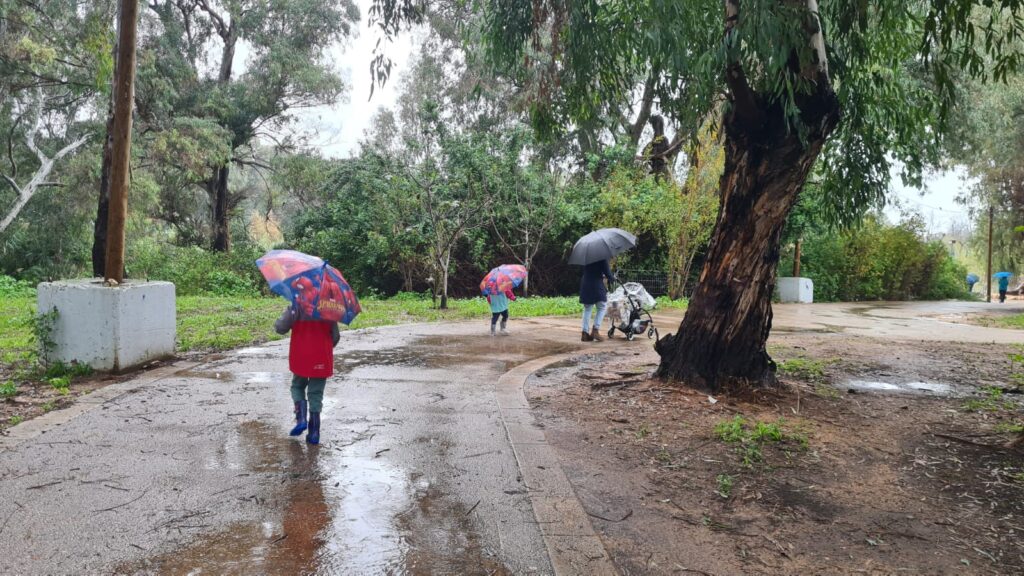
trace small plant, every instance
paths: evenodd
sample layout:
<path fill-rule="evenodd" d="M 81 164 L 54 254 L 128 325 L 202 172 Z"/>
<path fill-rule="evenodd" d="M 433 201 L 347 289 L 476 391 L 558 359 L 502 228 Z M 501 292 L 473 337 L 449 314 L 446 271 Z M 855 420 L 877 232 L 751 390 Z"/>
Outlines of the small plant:
<path fill-rule="evenodd" d="M 771 423 L 757 422 L 750 437 L 755 441 L 761 443 L 769 441 L 772 442 L 779 442 L 783 440 L 783 432 L 777 423 Z"/>
<path fill-rule="evenodd" d="M 44 359 L 49 357 L 52 353 L 56 343 L 53 339 L 53 333 L 59 313 L 57 309 L 53 308 L 49 312 L 36 314 L 28 320 L 38 351 L 39 357 Z"/>
<path fill-rule="evenodd" d="M 723 441 L 729 443 L 739 442 L 745 440 L 745 433 L 744 429 L 745 421 L 742 416 L 736 415 L 733 420 L 721 422 L 715 426 L 715 434 Z"/>
<path fill-rule="evenodd" d="M 824 379 L 825 375 L 824 369 L 828 361 L 803 358 L 794 358 L 781 361 L 778 364 L 778 369 L 782 374 L 803 380 L 810 381 L 819 381 Z"/>
<path fill-rule="evenodd" d="M 70 385 L 71 381 L 70 376 L 59 376 L 61 377 L 49 378 L 47 381 L 52 387 L 58 390 L 66 392 Z"/>
<path fill-rule="evenodd" d="M 0 398 L 12 398 L 17 395 L 17 389 L 16 384 L 12 381 L 7 381 L 0 385 Z"/>
<path fill-rule="evenodd" d="M 721 474 L 716 477 L 717 487 L 716 493 L 724 499 L 729 499 L 734 483 L 734 476 L 727 474 Z"/>
<path fill-rule="evenodd" d="M 14 426 L 21 423 L 24 419 L 24 417 L 20 415 L 18 415 L 10 417 L 8 421 L 9 425 Z"/>
<path fill-rule="evenodd" d="M 89 365 L 77 362 L 72 362 L 68 364 L 58 361 L 47 366 L 42 378 L 49 379 L 64 377 L 71 379 L 91 375 L 93 371 Z"/>
<path fill-rule="evenodd" d="M 670 453 L 664 447 L 656 453 L 655 458 L 656 461 L 663 465 L 672 464 L 672 457 Z"/>
<path fill-rule="evenodd" d="M 768 444 L 783 444 L 795 443 L 800 450 L 805 450 L 808 446 L 808 438 L 803 432 L 788 432 L 784 430 L 784 421 L 781 419 L 776 422 L 764 422 L 756 421 L 751 424 L 742 417 L 737 415 L 733 419 L 720 422 L 715 426 L 714 432 L 722 441 L 732 444 L 738 444 L 736 451 L 744 467 L 750 467 L 764 460 L 763 445 Z"/>
<path fill-rule="evenodd" d="M 54 402 L 47 402 L 43 404 L 42 403 L 41 408 L 44 412 L 44 413 L 52 411 L 55 407 L 56 407 Z"/>
<path fill-rule="evenodd" d="M 650 435 L 650 430 L 646 424 L 641 424 L 639 428 L 635 434 L 638 439 L 643 439 Z"/>
<path fill-rule="evenodd" d="M 968 412 L 982 412 L 980 411 L 995 412 L 1001 410 L 1009 410 L 1015 407 L 1013 402 L 1003 398 L 1004 392 L 1001 388 L 995 387 L 989 387 L 983 389 L 985 396 L 981 398 L 974 398 L 966 400 L 961 407 Z"/>

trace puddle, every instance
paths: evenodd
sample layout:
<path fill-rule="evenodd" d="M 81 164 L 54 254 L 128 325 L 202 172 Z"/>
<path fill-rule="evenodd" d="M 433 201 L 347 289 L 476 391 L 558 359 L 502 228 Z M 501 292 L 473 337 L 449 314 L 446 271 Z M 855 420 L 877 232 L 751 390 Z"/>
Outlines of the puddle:
<path fill-rule="evenodd" d="M 949 384 L 929 382 L 922 382 L 892 383 L 879 381 L 859 380 L 850 380 L 843 386 L 846 388 L 859 391 L 922 394 L 927 394 L 939 396 L 953 396 L 955 392 L 954 388 Z"/>
<path fill-rule="evenodd" d="M 248 384 L 253 384 L 280 383 L 290 385 L 292 377 L 291 373 L 285 372 L 263 372 L 257 371 L 255 372 L 243 372 L 235 373 L 236 378 L 243 381 Z"/>
<path fill-rule="evenodd" d="M 186 370 L 182 370 L 174 373 L 175 376 L 186 378 L 207 379 L 214 380 L 229 381 L 234 379 L 234 374 L 228 371 L 208 371 Z"/>
<path fill-rule="evenodd" d="M 496 559 L 497 552 L 485 549 L 480 543 L 469 512 L 455 499 L 447 496 L 432 476 L 405 471 L 386 458 L 352 454 L 360 447 L 331 451 L 326 445 L 315 449 L 284 435 L 286 431 L 263 422 L 251 421 L 240 424 L 205 466 L 270 474 L 278 493 L 262 496 L 268 499 L 252 521 L 232 523 L 209 533 L 197 532 L 194 538 L 179 548 L 114 570 L 118 573 L 209 575 L 213 574 L 396 574 L 416 576 L 434 574 L 481 574 L 504 575 L 511 573 Z M 164 524 L 169 536 L 182 533 L 182 529 L 198 529 L 194 518 Z M 446 453 L 449 443 L 446 439 L 421 437 L 415 441 Z"/>
<path fill-rule="evenodd" d="M 261 422 L 247 422 L 240 425 L 237 433 L 227 440 L 217 459 L 216 465 L 261 472 L 288 470 L 292 479 L 283 489 L 286 502 L 280 515 L 270 511 L 264 518 L 252 522 L 230 524 L 219 532 L 197 535 L 194 541 L 181 548 L 140 562 L 134 566 L 123 566 L 114 571 L 120 573 L 185 574 L 194 575 L 217 574 L 306 574 L 316 572 L 324 549 L 325 528 L 329 525 L 331 516 L 318 475 L 318 450 L 309 450 L 303 444 L 284 437 L 281 431 Z M 172 522 L 166 525 L 170 531 L 187 527 Z"/>
<path fill-rule="evenodd" d="M 247 347 L 234 350 L 234 355 L 246 356 L 250 356 L 269 355 L 273 353 L 271 350 L 266 347 Z"/>

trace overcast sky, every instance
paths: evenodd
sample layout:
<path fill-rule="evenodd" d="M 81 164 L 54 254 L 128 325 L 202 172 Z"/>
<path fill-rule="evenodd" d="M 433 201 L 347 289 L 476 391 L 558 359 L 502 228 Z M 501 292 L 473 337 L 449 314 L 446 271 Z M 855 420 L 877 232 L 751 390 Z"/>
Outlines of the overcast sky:
<path fill-rule="evenodd" d="M 358 29 L 360 34 L 346 46 L 336 46 L 332 50 L 339 68 L 345 75 L 350 85 L 347 100 L 332 106 L 322 106 L 301 113 L 301 126 L 324 156 L 339 158 L 349 157 L 355 153 L 374 113 L 381 107 L 393 107 L 397 97 L 398 80 L 407 69 L 413 50 L 420 44 L 415 40 L 416 34 L 404 33 L 385 49 L 394 64 L 390 79 L 383 89 L 377 89 L 370 99 L 371 83 L 369 65 L 374 47 L 379 37 L 377 31 L 369 28 L 366 17 L 371 0 L 357 0 L 362 16 Z M 946 233 L 957 223 L 961 228 L 970 224 L 968 207 L 957 203 L 956 198 L 970 186 L 965 182 L 962 170 L 928 175 L 923 191 L 903 186 L 898 176 L 894 174 L 890 205 L 884 212 L 893 223 L 900 219 L 901 207 L 917 211 L 922 214 L 930 232 L 934 234 Z"/>
<path fill-rule="evenodd" d="M 391 76 L 384 88 L 375 90 L 371 99 L 371 79 L 369 67 L 379 35 L 378 30 L 368 28 L 367 13 L 372 0 L 356 0 L 362 18 L 358 26 L 359 35 L 345 46 L 336 46 L 331 50 L 350 87 L 347 100 L 332 106 L 323 106 L 304 111 L 301 115 L 302 129 L 312 137 L 311 143 L 325 156 L 336 158 L 350 157 L 357 151 L 358 145 L 374 114 L 381 107 L 393 107 L 396 101 L 398 80 L 407 68 L 414 45 L 419 45 L 414 39 L 415 33 L 403 32 L 395 41 L 385 47 L 385 52 L 393 61 Z"/>

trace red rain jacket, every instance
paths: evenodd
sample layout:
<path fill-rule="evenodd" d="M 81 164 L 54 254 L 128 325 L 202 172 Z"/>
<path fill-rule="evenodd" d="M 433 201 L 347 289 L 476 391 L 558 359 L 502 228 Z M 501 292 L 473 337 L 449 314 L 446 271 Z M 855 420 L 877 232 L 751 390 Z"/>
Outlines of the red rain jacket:
<path fill-rule="evenodd" d="M 335 322 L 307 320 L 298 319 L 292 308 L 288 308 L 275 324 L 275 330 L 283 335 L 290 329 L 292 333 L 289 351 L 289 369 L 295 375 L 308 378 L 327 378 L 333 375 L 333 348 L 341 338 Z"/>

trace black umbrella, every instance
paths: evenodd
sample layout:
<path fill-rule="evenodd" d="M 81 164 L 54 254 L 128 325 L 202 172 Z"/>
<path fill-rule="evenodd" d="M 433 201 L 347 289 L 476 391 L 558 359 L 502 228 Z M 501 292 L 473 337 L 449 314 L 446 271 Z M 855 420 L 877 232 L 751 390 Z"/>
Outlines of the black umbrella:
<path fill-rule="evenodd" d="M 590 233 L 579 239 L 575 244 L 569 259 L 569 264 L 584 265 L 603 260 L 610 259 L 620 253 L 635 247 L 636 243 L 636 236 L 618 228 L 603 228 Z"/>

